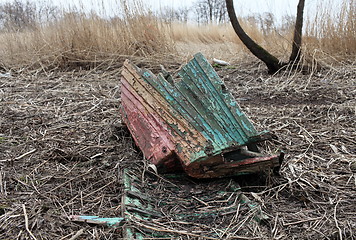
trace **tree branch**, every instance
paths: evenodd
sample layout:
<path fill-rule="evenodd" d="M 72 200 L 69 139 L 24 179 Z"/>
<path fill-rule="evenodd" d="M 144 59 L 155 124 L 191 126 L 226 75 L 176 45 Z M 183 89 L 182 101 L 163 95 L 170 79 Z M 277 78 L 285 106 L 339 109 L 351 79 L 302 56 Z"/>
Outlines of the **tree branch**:
<path fill-rule="evenodd" d="M 226 4 L 230 20 L 234 29 L 236 33 L 240 39 L 249 50 L 258 58 L 266 64 L 268 69 L 270 73 L 274 73 L 276 72 L 285 65 L 285 63 L 281 63 L 277 58 L 272 55 L 262 47 L 252 40 L 245 32 L 242 28 L 236 16 L 233 3 L 233 0 L 226 0 Z"/>
<path fill-rule="evenodd" d="M 304 10 L 305 0 L 299 0 L 299 2 L 297 8 L 297 14 L 295 27 L 294 32 L 294 37 L 292 47 L 292 51 L 289 62 L 294 63 L 299 62 L 301 55 L 302 34 L 303 20 L 303 14 Z"/>

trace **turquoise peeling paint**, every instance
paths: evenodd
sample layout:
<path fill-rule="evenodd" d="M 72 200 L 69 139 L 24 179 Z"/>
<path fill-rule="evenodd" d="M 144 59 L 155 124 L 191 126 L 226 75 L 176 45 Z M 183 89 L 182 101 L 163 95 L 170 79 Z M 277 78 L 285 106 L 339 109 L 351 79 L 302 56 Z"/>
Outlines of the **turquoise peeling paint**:
<path fill-rule="evenodd" d="M 219 97 L 223 96 L 224 98 L 225 99 L 221 99 L 220 103 L 226 103 L 234 101 L 233 97 L 232 96 L 230 92 L 223 93 L 221 87 L 224 84 L 217 74 L 206 59 L 204 57 L 201 53 L 197 53 L 194 58 L 198 64 L 198 66 L 202 68 L 203 69 L 210 69 L 213 71 L 206 71 L 206 77 L 207 75 L 210 81 L 207 81 L 207 84 L 213 88 L 221 90 L 217 93 Z M 240 111 L 239 107 L 236 106 L 234 109 L 228 109 L 228 106 L 223 104 L 224 110 L 227 114 L 229 114 L 228 118 L 233 121 L 234 125 L 240 130 L 239 133 L 243 133 L 241 131 L 245 132 L 245 134 L 240 134 L 243 138 L 244 135 L 248 136 L 249 135 L 256 135 L 258 134 L 252 124 L 248 121 L 249 125 L 248 123 L 245 128 L 242 128 L 240 124 L 239 125 L 239 120 L 247 120 L 246 116 Z M 233 114 L 234 110 L 235 110 L 238 116 L 233 116 L 230 114 Z M 212 87 L 211 84 L 215 85 Z M 195 63 L 195 61 L 191 62 Z"/>
<path fill-rule="evenodd" d="M 163 76 L 159 75 L 158 77 L 161 81 L 162 85 L 165 87 L 163 92 L 161 93 L 165 94 L 170 95 L 168 102 L 170 103 L 171 107 L 175 108 L 176 109 L 180 112 L 182 116 L 184 116 L 193 124 L 196 129 L 204 135 L 204 137 L 210 140 L 214 137 L 210 132 L 212 131 L 211 127 L 207 124 L 206 120 L 199 114 L 198 114 L 194 108 L 194 106 L 191 106 L 187 100 L 182 93 L 175 88 L 173 88 L 170 84 L 166 82 Z"/>
<path fill-rule="evenodd" d="M 197 94 L 199 90 L 194 86 L 184 81 L 181 81 L 176 84 L 177 90 L 181 92 L 185 97 L 187 101 L 195 110 L 196 114 L 200 115 L 204 119 L 206 123 L 204 125 L 209 133 L 214 136 L 210 139 L 215 143 L 216 143 L 217 147 L 224 146 L 228 144 L 227 140 L 231 140 L 226 138 L 227 136 L 220 138 L 219 135 L 214 135 L 214 132 L 217 128 L 219 131 L 223 131 L 223 129 L 219 123 L 215 121 L 214 111 L 209 110 L 209 105 L 206 104 L 210 101 L 205 97 Z"/>
<path fill-rule="evenodd" d="M 179 73 L 184 80 L 184 81 L 179 82 L 181 87 L 178 89 L 185 92 L 186 97 L 191 104 L 196 107 L 199 112 L 204 115 L 208 118 L 207 120 L 213 127 L 213 129 L 219 129 L 219 131 L 224 131 L 224 125 L 221 119 L 217 110 L 217 106 L 215 102 L 211 101 L 211 96 L 205 92 L 205 93 L 200 90 L 203 86 L 196 84 L 193 77 L 192 78 L 193 72 L 189 69 L 183 68 Z M 222 139 L 221 138 L 222 143 L 226 143 L 233 140 L 233 139 L 229 134 Z M 216 121 L 217 118 L 221 121 Z"/>
<path fill-rule="evenodd" d="M 111 218 L 101 218 L 98 216 L 79 216 L 78 218 L 81 220 L 91 220 L 96 222 L 105 224 L 110 227 L 114 227 L 119 225 L 123 220 L 124 222 L 124 218 L 117 217 Z"/>
<path fill-rule="evenodd" d="M 137 91 L 142 97 L 144 94 L 148 94 L 152 93 L 152 91 L 156 90 L 157 92 L 161 94 L 158 89 L 154 87 L 156 85 L 157 79 L 154 74 L 147 70 L 145 70 L 137 69 L 137 71 L 143 78 L 148 84 L 147 86 L 141 86 L 143 87 L 137 89 Z M 150 106 L 159 114 L 167 115 L 164 110 L 162 110 L 161 104 L 155 99 L 156 103 L 155 104 L 149 103 Z M 170 124 L 170 126 L 174 131 L 177 135 L 178 135 L 183 139 L 185 139 L 186 132 L 180 130 L 178 126 L 178 124 Z M 179 113 L 173 108 L 171 108 L 169 113 L 168 114 L 174 117 L 175 116 L 179 115 Z M 151 85 L 150 82 L 156 84 Z M 151 96 L 155 98 L 153 95 Z"/>
<path fill-rule="evenodd" d="M 227 107 L 226 102 L 223 101 L 221 97 L 221 93 L 217 91 L 217 89 L 212 84 L 210 80 L 204 71 L 195 61 L 192 61 L 183 68 L 186 72 L 190 70 L 197 72 L 197 77 L 192 80 L 193 84 L 199 85 L 200 87 L 205 89 L 205 94 L 208 98 L 207 104 L 210 104 L 212 112 L 214 113 L 215 117 L 218 122 L 225 130 L 225 131 L 231 139 L 229 139 L 229 143 L 232 141 L 236 141 L 242 144 L 245 140 L 243 135 L 236 136 L 236 132 L 234 128 L 234 119 L 229 114 L 229 110 Z"/>
<path fill-rule="evenodd" d="M 164 97 L 171 106 L 171 110 L 177 110 L 183 118 L 187 119 L 198 131 L 202 133 L 205 138 L 212 141 L 217 143 L 215 147 L 218 149 L 226 147 L 226 142 L 221 141 L 219 135 L 213 135 L 214 129 L 206 121 L 207 119 L 209 120 L 210 118 L 205 118 L 194 109 L 195 105 L 191 105 L 179 89 L 173 86 L 160 75 L 156 79 L 151 75 L 147 78 L 147 74 L 143 74 L 145 80 L 159 92 L 162 97 Z"/>
<path fill-rule="evenodd" d="M 186 120 L 189 124 L 186 128 L 194 138 L 194 133 L 200 132 L 207 141 L 201 144 L 202 150 L 190 153 L 191 162 L 203 160 L 210 156 L 220 154 L 226 149 L 248 144 L 252 141 L 258 139 L 259 135 L 252 124 L 240 109 L 239 106 L 232 96 L 225 88 L 224 84 L 215 71 L 201 53 L 197 53 L 190 62 L 180 69 L 178 73 L 180 78 L 171 82 L 165 79 L 161 73 L 157 76 L 147 70 L 140 70 L 139 72 L 145 81 L 167 101 L 169 114 L 174 117 L 178 116 Z M 172 134 L 177 134 L 184 138 L 185 133 L 180 130 L 177 124 L 171 123 L 167 123 L 172 129 Z M 178 143 L 177 151 L 182 151 L 180 144 Z M 208 155 L 204 150 L 212 148 Z"/>

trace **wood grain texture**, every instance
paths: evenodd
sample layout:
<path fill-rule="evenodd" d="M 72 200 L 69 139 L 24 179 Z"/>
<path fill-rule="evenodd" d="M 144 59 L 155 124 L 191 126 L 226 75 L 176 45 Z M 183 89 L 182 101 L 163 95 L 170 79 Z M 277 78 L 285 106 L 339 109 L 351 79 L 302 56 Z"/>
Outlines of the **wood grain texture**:
<path fill-rule="evenodd" d="M 238 173 L 238 169 L 248 169 L 240 164 L 251 165 L 251 170 L 243 172 L 254 172 L 265 166 L 276 165 L 277 155 L 271 158 L 261 157 L 254 158 L 252 162 L 246 161 L 245 156 L 233 163 L 227 163 L 224 154 L 233 151 L 238 151 L 242 147 L 261 140 L 264 133 L 259 133 L 241 110 L 238 104 L 227 90 L 224 84 L 212 67 L 202 54 L 198 53 L 195 57 L 178 71 L 177 77 L 168 80 L 161 74 L 155 75 L 147 69 L 140 69 L 128 61 L 124 63 L 122 74 L 122 108 L 123 118 L 137 144 L 149 160 L 156 165 L 165 169 L 174 168 L 174 161 L 179 160 L 189 175 L 201 178 L 208 177 L 216 177 Z M 261 163 L 256 169 L 256 164 L 260 158 Z M 215 169 L 216 173 L 211 174 L 211 167 Z"/>

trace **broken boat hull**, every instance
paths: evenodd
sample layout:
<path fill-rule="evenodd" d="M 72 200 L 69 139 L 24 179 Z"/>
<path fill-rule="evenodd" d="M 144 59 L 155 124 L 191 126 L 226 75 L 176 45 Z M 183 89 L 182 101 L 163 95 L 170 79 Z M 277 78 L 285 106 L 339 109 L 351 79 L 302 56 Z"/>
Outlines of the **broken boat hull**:
<path fill-rule="evenodd" d="M 127 60 L 125 61 L 122 72 L 121 84 L 122 118 L 145 157 L 163 171 L 176 171 L 182 168 L 192 177 L 201 178 L 211 178 L 245 174 L 263 171 L 270 168 L 276 168 L 281 164 L 282 155 L 264 156 L 256 151 L 256 143 L 266 139 L 266 132 L 257 132 L 253 125 L 240 108 L 215 71 L 202 54 L 197 53 L 191 61 L 180 69 L 176 77 L 166 76 L 160 73 L 156 76 L 148 70 L 139 68 Z"/>

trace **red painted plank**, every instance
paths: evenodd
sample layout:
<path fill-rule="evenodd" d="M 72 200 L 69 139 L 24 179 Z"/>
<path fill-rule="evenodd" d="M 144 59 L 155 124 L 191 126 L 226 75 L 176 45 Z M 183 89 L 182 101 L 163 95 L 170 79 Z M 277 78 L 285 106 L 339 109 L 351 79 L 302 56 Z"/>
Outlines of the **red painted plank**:
<path fill-rule="evenodd" d="M 149 112 L 142 103 L 144 102 L 143 98 L 138 95 L 130 86 L 125 79 L 122 79 L 121 95 L 122 101 L 123 120 L 129 129 L 136 143 L 140 147 L 146 158 L 159 167 L 169 168 L 176 167 L 170 158 L 174 158 L 175 156 L 174 151 L 175 147 L 171 140 L 167 136 L 167 131 L 165 128 L 165 124 L 160 117 L 149 113 Z M 178 163 L 175 165 L 179 165 L 179 161 Z"/>

